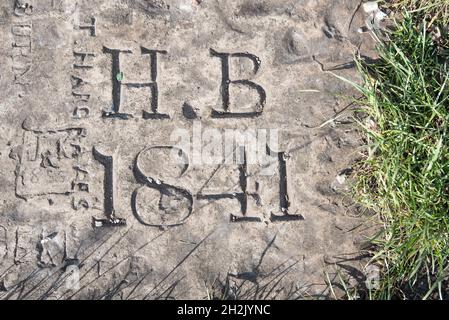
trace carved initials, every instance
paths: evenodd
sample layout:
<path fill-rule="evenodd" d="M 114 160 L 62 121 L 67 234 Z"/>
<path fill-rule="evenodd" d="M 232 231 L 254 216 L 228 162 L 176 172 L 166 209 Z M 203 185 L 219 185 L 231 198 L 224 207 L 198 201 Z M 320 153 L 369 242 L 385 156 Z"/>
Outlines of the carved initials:
<path fill-rule="evenodd" d="M 221 91 L 223 111 L 212 110 L 212 117 L 217 118 L 230 118 L 249 117 L 253 117 L 261 115 L 266 101 L 266 92 L 261 86 L 249 80 L 230 80 L 230 67 L 229 63 L 231 58 L 249 58 L 253 63 L 254 67 L 253 72 L 255 76 L 260 68 L 260 59 L 255 55 L 247 53 L 220 53 L 210 48 L 211 55 L 221 59 L 222 69 L 222 79 L 220 93 Z M 255 110 L 252 112 L 232 112 L 230 109 L 230 86 L 233 84 L 239 84 L 247 87 L 257 92 L 259 96 L 259 101 L 255 106 Z"/>
<path fill-rule="evenodd" d="M 151 92 L 150 112 L 144 110 L 142 115 L 144 119 L 170 119 L 169 115 L 158 112 L 158 95 L 159 93 L 157 81 L 157 54 L 166 54 L 168 51 L 160 50 L 152 50 L 142 47 L 141 48 L 141 55 L 150 55 L 151 82 L 139 83 L 123 83 L 119 77 L 121 73 L 120 60 L 120 53 L 132 53 L 131 50 L 110 49 L 104 46 L 104 52 L 112 55 L 112 96 L 113 100 L 112 111 L 104 112 L 103 117 L 111 118 L 128 119 L 134 117 L 130 114 L 120 112 L 121 102 L 122 86 L 130 88 L 141 88 L 148 87 Z"/>

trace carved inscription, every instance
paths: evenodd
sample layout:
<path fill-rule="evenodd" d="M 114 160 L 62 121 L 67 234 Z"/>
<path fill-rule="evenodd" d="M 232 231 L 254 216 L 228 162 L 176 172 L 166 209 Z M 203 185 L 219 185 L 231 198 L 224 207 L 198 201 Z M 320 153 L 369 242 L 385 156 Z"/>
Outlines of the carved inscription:
<path fill-rule="evenodd" d="M 248 176 L 246 151 L 243 147 L 243 163 L 238 166 L 239 177 L 238 177 L 240 192 L 227 192 L 216 194 L 204 194 L 200 191 L 197 195 L 197 199 L 204 200 L 202 199 L 213 201 L 223 199 L 235 199 L 239 202 L 241 211 L 238 213 L 230 213 L 230 222 L 259 222 L 263 221 L 258 217 L 247 216 L 248 202 L 250 196 L 254 199 L 259 199 L 259 195 L 256 193 L 250 193 L 247 191 L 248 181 Z"/>
<path fill-rule="evenodd" d="M 201 188 L 198 193 L 183 185 L 183 177 L 190 168 L 189 157 L 182 148 L 170 145 L 158 145 L 145 148 L 137 154 L 133 167 L 134 178 L 139 185 L 130 195 L 132 214 L 143 225 L 162 228 L 182 225 L 194 212 L 195 201 L 219 201 L 223 199 L 229 199 L 238 201 L 240 210 L 228 213 L 230 223 L 245 222 L 266 222 L 263 204 L 263 198 L 259 193 L 259 181 L 250 187 L 249 177 L 256 178 L 248 169 L 247 148 L 241 148 L 240 156 L 244 159 L 237 166 L 238 191 L 206 192 Z M 18 155 L 20 162 L 17 173 L 16 194 L 24 199 L 49 194 L 72 194 L 72 206 L 74 210 L 89 209 L 92 205 L 88 160 L 84 159 L 82 140 L 86 135 L 86 130 L 79 128 L 44 131 L 25 130 L 23 141 L 23 147 Z M 231 79 L 231 62 L 235 59 L 243 59 L 251 63 L 253 77 L 260 71 L 261 61 L 257 56 L 249 53 L 230 53 L 220 52 L 210 49 L 211 57 L 220 59 L 222 76 L 220 87 L 222 105 L 220 110 L 212 109 L 211 118 L 231 118 L 240 119 L 261 116 L 266 102 L 266 92 L 262 86 L 249 79 Z M 151 99 L 142 111 L 142 119 L 170 119 L 169 115 L 159 111 L 158 58 L 168 52 L 164 50 L 157 50 L 140 47 L 140 55 L 149 57 L 148 82 L 135 82 L 125 81 L 121 66 L 121 55 L 133 54 L 132 50 L 111 48 L 103 46 L 103 53 L 111 57 L 112 106 L 101 114 L 104 119 L 112 118 L 126 120 L 136 116 L 123 110 L 122 91 L 131 88 L 143 88 L 149 90 Z M 103 166 L 103 204 L 104 218 L 93 217 L 93 227 L 124 226 L 127 220 L 116 216 L 116 201 L 118 200 L 116 175 L 118 154 L 104 154 L 94 145 L 91 157 Z M 76 119 L 87 119 L 90 115 L 91 93 L 89 89 L 88 72 L 94 68 L 95 53 L 77 48 L 73 52 L 73 72 L 70 77 L 74 107 L 72 117 Z M 269 221 L 274 222 L 295 221 L 303 219 L 301 215 L 294 215 L 289 212 L 290 204 L 287 179 L 287 156 L 285 152 L 272 152 L 267 144 L 266 153 L 277 160 L 279 212 L 270 212 Z M 233 87 L 249 90 L 257 96 L 250 111 L 241 111 L 238 105 L 232 105 L 231 92 Z M 96 35 L 96 20 L 92 19 L 92 25 L 79 25 L 78 30 L 89 29 L 92 37 Z M 179 157 L 179 165 L 168 170 L 173 160 L 173 153 Z M 147 161 L 160 164 L 157 171 L 153 166 L 145 165 Z M 249 211 L 250 202 L 256 204 L 257 209 Z M 186 117 L 186 103 L 181 109 Z M 203 180 L 204 186 L 210 182 Z"/>
<path fill-rule="evenodd" d="M 32 15 L 34 11 L 33 1 L 31 0 L 26 1 L 20 0 L 16 0 L 18 1 L 14 1 L 14 15 L 20 17 Z"/>
<path fill-rule="evenodd" d="M 117 196 L 115 162 L 117 158 L 116 153 L 110 156 L 100 153 L 95 146 L 93 152 L 94 158 L 98 161 L 103 165 L 105 170 L 104 177 L 104 212 L 106 216 L 106 219 L 93 219 L 94 227 L 111 226 L 122 226 L 126 224 L 126 220 L 122 218 L 117 218 L 115 215 L 115 201 L 117 200 Z"/>
<path fill-rule="evenodd" d="M 263 87 L 250 80 L 234 80 L 230 78 L 230 59 L 240 58 L 249 59 L 253 64 L 253 74 L 255 75 L 258 73 L 261 63 L 260 59 L 255 55 L 248 53 L 228 53 L 218 52 L 213 49 L 210 50 L 212 56 L 220 58 L 221 62 L 222 76 L 220 91 L 222 100 L 222 106 L 223 110 L 217 110 L 213 109 L 212 113 L 212 117 L 217 118 L 250 117 L 261 116 L 266 100 L 266 93 Z M 232 85 L 246 87 L 257 92 L 259 99 L 256 103 L 253 111 L 246 112 L 232 111 L 230 101 L 230 89 Z"/>
<path fill-rule="evenodd" d="M 74 29 L 81 31 L 88 29 L 89 33 L 83 32 L 79 32 L 79 40 L 74 42 L 73 53 L 72 73 L 70 77 L 72 93 L 72 112 L 71 117 L 75 120 L 82 120 L 91 117 L 91 93 L 89 79 L 90 73 L 94 67 L 94 59 L 96 55 L 85 48 L 84 43 L 85 38 L 96 37 L 96 17 L 90 18 L 91 24 L 81 24 L 75 20 Z M 75 180 L 72 183 L 72 208 L 77 211 L 91 208 L 93 200 L 90 194 L 90 174 L 88 169 L 90 158 L 84 151 L 77 159 L 77 162 L 73 168 L 76 174 Z"/>
<path fill-rule="evenodd" d="M 143 110 L 142 115 L 143 119 L 168 119 L 170 118 L 168 114 L 160 113 L 158 110 L 158 102 L 159 90 L 157 81 L 158 59 L 158 55 L 168 53 L 163 50 L 154 50 L 141 47 L 141 55 L 150 55 L 150 70 L 149 74 L 150 78 L 149 82 L 136 83 L 123 81 L 123 74 L 120 65 L 120 54 L 131 54 L 132 50 L 110 49 L 112 48 L 103 47 L 103 52 L 111 55 L 112 63 L 111 73 L 112 87 L 112 109 L 103 112 L 103 117 L 108 118 L 128 119 L 134 116 L 128 113 L 121 112 L 122 96 L 122 88 L 148 88 L 151 93 L 151 100 L 149 103 L 149 108 Z"/>
<path fill-rule="evenodd" d="M 16 172 L 16 195 L 25 199 L 52 194 L 69 194 L 73 191 L 72 184 L 76 176 L 74 169 L 76 162 L 82 151 L 81 146 L 82 140 L 85 136 L 85 131 L 82 129 L 63 129 L 53 132 L 40 132 L 27 129 L 23 135 L 23 145 L 12 151 L 11 156 L 19 161 Z"/>
<path fill-rule="evenodd" d="M 90 36 L 95 37 L 97 32 L 97 28 L 96 30 L 97 25 L 97 21 L 95 17 L 92 17 L 88 19 L 90 20 L 90 21 L 86 23 L 80 22 L 79 21 L 77 25 L 75 25 L 75 29 L 80 30 L 86 30 L 89 32 Z"/>
<path fill-rule="evenodd" d="M 73 64 L 72 66 L 73 72 L 71 76 L 72 93 L 73 101 L 73 117 L 76 119 L 82 119 L 90 117 L 90 107 L 89 105 L 91 94 L 88 89 L 88 82 L 85 78 L 88 76 L 87 72 L 93 70 L 93 65 L 92 60 L 95 56 L 95 54 L 91 52 L 87 52 L 83 49 L 79 48 L 75 48 L 73 52 Z M 96 37 L 96 18 L 92 17 L 90 25 L 75 25 L 74 28 L 80 30 L 88 29 L 90 31 L 89 36 Z"/>
<path fill-rule="evenodd" d="M 180 225 L 186 221 L 193 211 L 193 196 L 189 191 L 181 187 L 174 185 L 174 180 L 179 180 L 189 168 L 188 162 L 182 161 L 183 165 L 179 165 L 174 170 L 170 170 L 169 177 L 162 177 L 159 173 L 155 172 L 151 173 L 146 171 L 142 163 L 145 157 L 151 157 L 153 161 L 157 157 L 161 157 L 160 161 L 168 160 L 162 156 L 168 156 L 175 148 L 179 157 L 188 160 L 183 150 L 170 146 L 154 146 L 142 150 L 137 156 L 135 161 L 134 172 L 135 178 L 142 186 L 137 188 L 132 195 L 132 209 L 135 216 L 139 222 L 147 226 L 166 227 L 170 227 Z M 143 203 L 141 200 L 146 190 L 148 194 Z M 148 193 L 147 188 L 154 192 Z"/>
<path fill-rule="evenodd" d="M 24 19 L 23 22 L 12 25 L 12 33 L 14 41 L 12 45 L 12 57 L 13 63 L 14 83 L 20 87 L 19 96 L 26 94 L 27 88 L 30 84 L 29 78 L 31 74 L 32 62 L 32 42 L 31 38 L 32 34 L 32 23 Z"/>
<path fill-rule="evenodd" d="M 136 219 L 143 225 L 162 228 L 179 226 L 183 224 L 190 216 L 194 212 L 194 197 L 190 191 L 174 184 L 182 182 L 182 178 L 189 168 L 189 160 L 184 151 L 174 146 L 150 146 L 138 153 L 133 168 L 135 180 L 142 185 L 133 191 L 131 198 L 131 208 Z M 248 201 L 253 198 L 260 206 L 262 200 L 258 192 L 248 192 L 248 175 L 246 153 L 243 149 L 243 163 L 238 166 L 239 176 L 239 186 L 242 192 L 227 192 L 211 194 L 206 194 L 200 191 L 195 198 L 201 200 L 216 201 L 222 199 L 236 199 L 240 205 L 240 212 L 230 213 L 230 222 L 263 222 L 260 217 L 247 215 Z M 94 227 L 126 225 L 126 220 L 115 216 L 114 202 L 117 198 L 114 159 L 118 158 L 116 154 L 108 156 L 100 153 L 94 146 L 93 150 L 94 158 L 105 167 L 104 186 L 104 211 L 106 219 L 94 219 Z M 271 213 L 270 222 L 298 221 L 303 219 L 301 215 L 290 214 L 288 210 L 290 205 L 287 187 L 287 172 L 286 157 L 284 152 L 274 153 L 267 147 L 268 154 L 274 154 L 278 160 L 279 178 L 279 210 L 281 214 Z M 151 160 L 150 163 L 171 163 L 173 154 L 180 158 L 174 162 L 174 166 L 163 170 L 167 177 L 163 176 L 149 165 L 144 164 L 145 160 Z"/>

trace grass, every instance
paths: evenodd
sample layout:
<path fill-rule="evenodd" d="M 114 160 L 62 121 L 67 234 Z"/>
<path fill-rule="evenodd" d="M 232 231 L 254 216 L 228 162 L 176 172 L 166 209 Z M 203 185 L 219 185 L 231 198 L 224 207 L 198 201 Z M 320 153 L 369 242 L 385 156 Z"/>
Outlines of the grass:
<path fill-rule="evenodd" d="M 373 255 L 373 262 L 382 264 L 382 274 L 379 286 L 371 295 L 377 299 L 408 299 L 449 298 L 449 291 L 447 283 L 449 266 L 449 74 L 448 66 L 449 56 L 448 36 L 444 30 L 444 25 L 448 20 L 448 1 L 405 0 L 388 2 L 392 9 L 405 8 L 409 12 L 395 22 L 394 30 L 387 33 L 387 39 L 379 40 L 378 48 L 379 60 L 374 64 L 368 65 L 358 60 L 358 67 L 363 79 L 363 85 L 357 87 L 364 96 L 362 107 L 366 116 L 365 121 L 360 121 L 365 133 L 368 149 L 356 172 L 355 181 L 355 191 L 358 201 L 376 211 L 380 216 L 383 226 L 382 231 L 373 241 L 376 249 Z M 443 30 L 437 38 L 433 32 L 436 27 Z"/>

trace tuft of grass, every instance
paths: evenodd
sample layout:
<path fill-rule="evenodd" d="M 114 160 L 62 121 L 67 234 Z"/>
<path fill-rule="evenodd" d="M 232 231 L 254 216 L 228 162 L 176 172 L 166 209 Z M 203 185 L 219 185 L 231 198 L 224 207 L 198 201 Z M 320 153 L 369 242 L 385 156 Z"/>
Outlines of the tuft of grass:
<path fill-rule="evenodd" d="M 362 107 L 367 116 L 361 124 L 366 135 L 368 150 L 363 161 L 359 164 L 355 179 L 355 190 L 358 201 L 375 210 L 380 216 L 384 229 L 373 241 L 377 248 L 372 259 L 383 264 L 382 276 L 378 288 L 372 293 L 374 298 L 383 299 L 401 298 L 420 299 L 432 297 L 447 298 L 449 291 L 446 286 L 449 266 L 449 55 L 448 41 L 437 41 L 430 31 L 429 24 L 442 25 L 446 19 L 434 18 L 438 14 L 448 16 L 448 1 L 403 0 L 393 1 L 395 5 L 406 6 L 413 11 L 396 22 L 394 31 L 389 31 L 386 40 L 379 40 L 378 49 L 379 58 L 376 64 L 367 65 L 358 60 L 358 67 L 363 79 L 363 86 L 356 86 L 364 96 Z M 447 34 L 442 34 L 442 38 L 447 39 Z"/>

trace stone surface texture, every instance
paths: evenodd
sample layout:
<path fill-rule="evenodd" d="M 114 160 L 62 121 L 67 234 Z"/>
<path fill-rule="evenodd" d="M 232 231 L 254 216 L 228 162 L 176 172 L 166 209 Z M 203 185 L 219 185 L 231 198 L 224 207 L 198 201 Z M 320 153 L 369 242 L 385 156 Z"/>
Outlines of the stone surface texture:
<path fill-rule="evenodd" d="M 324 298 L 332 296 L 326 281 L 336 277 L 338 268 L 363 282 L 365 261 L 360 253 L 370 229 L 365 226 L 368 219 L 345 195 L 351 165 L 360 155 L 363 142 L 345 108 L 358 93 L 335 75 L 359 82 L 352 58 L 356 52 L 373 58 L 371 35 L 359 32 L 366 18 L 358 0 L 73 0 L 1 0 L 0 11 L 0 299 L 203 299 L 212 297 L 272 299 Z M 269 155 L 268 163 L 207 163 L 193 151 L 199 145 L 207 150 L 207 131 L 219 134 L 231 129 L 243 131 L 266 129 L 278 132 L 278 145 L 261 148 Z M 192 140 L 192 150 L 184 150 L 173 139 L 174 132 L 181 132 L 180 139 Z M 195 131 L 202 139 L 194 141 Z"/>

